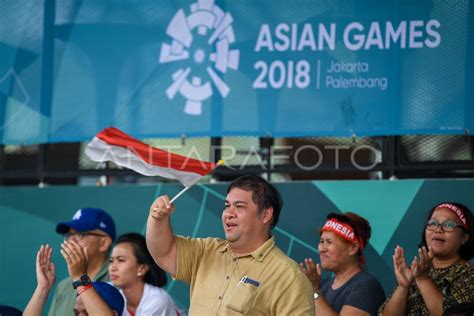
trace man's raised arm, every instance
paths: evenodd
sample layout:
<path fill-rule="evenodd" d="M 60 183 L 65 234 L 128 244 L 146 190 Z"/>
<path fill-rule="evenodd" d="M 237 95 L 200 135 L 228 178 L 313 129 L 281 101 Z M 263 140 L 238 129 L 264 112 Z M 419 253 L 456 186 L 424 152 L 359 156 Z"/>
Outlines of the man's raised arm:
<path fill-rule="evenodd" d="M 175 207 L 168 201 L 170 201 L 169 197 L 165 195 L 157 198 L 151 205 L 147 223 L 146 238 L 147 247 L 155 261 L 162 269 L 174 276 L 176 274 L 177 264 L 177 258 L 176 245 L 170 221 L 170 216 L 174 211 Z"/>

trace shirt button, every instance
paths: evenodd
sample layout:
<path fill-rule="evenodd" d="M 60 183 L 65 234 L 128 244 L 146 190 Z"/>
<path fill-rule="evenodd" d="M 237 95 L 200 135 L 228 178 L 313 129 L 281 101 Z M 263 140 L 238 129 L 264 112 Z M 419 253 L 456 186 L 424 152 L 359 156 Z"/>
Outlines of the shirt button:
<path fill-rule="evenodd" d="M 236 262 L 237 262 L 237 258 L 234 258 L 233 261 Z"/>
<path fill-rule="evenodd" d="M 218 300 L 222 300 L 222 297 L 220 296 L 219 295 Z"/>
<path fill-rule="evenodd" d="M 229 280 L 231 278 L 228 276 L 226 276 L 226 280 Z"/>

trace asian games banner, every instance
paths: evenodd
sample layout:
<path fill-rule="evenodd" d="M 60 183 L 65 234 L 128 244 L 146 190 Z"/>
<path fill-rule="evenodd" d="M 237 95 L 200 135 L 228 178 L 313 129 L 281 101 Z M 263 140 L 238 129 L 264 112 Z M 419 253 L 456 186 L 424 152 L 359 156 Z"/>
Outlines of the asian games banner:
<path fill-rule="evenodd" d="M 41 2 L 22 0 L 5 2 L 0 26 L 0 140 L 5 144 L 88 140 L 104 127 L 115 126 L 137 138 L 245 135 L 282 137 L 299 136 L 351 136 L 415 134 L 465 134 L 474 131 L 474 4 L 469 1 L 393 1 L 247 0 L 144 0 L 140 1 L 70 0 Z"/>

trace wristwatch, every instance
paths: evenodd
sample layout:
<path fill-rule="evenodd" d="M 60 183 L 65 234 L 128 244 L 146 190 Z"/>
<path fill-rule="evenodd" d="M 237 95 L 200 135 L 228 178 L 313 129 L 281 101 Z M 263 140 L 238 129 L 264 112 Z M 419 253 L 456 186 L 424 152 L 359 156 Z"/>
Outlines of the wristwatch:
<path fill-rule="evenodd" d="M 80 286 L 86 286 L 90 284 L 91 284 L 91 280 L 88 275 L 82 275 L 79 280 L 74 281 L 72 284 L 74 289 L 76 289 Z"/>
<path fill-rule="evenodd" d="M 320 292 L 319 291 L 315 291 L 314 294 L 314 300 L 316 300 L 320 298 L 321 296 Z"/>

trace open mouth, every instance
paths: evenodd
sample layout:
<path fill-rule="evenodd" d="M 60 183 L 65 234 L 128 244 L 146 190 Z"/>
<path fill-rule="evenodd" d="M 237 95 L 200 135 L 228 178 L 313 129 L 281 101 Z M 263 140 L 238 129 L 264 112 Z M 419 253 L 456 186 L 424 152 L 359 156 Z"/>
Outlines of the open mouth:
<path fill-rule="evenodd" d="M 431 243 L 434 244 L 443 244 L 447 241 L 443 238 L 435 237 L 431 239 Z"/>

